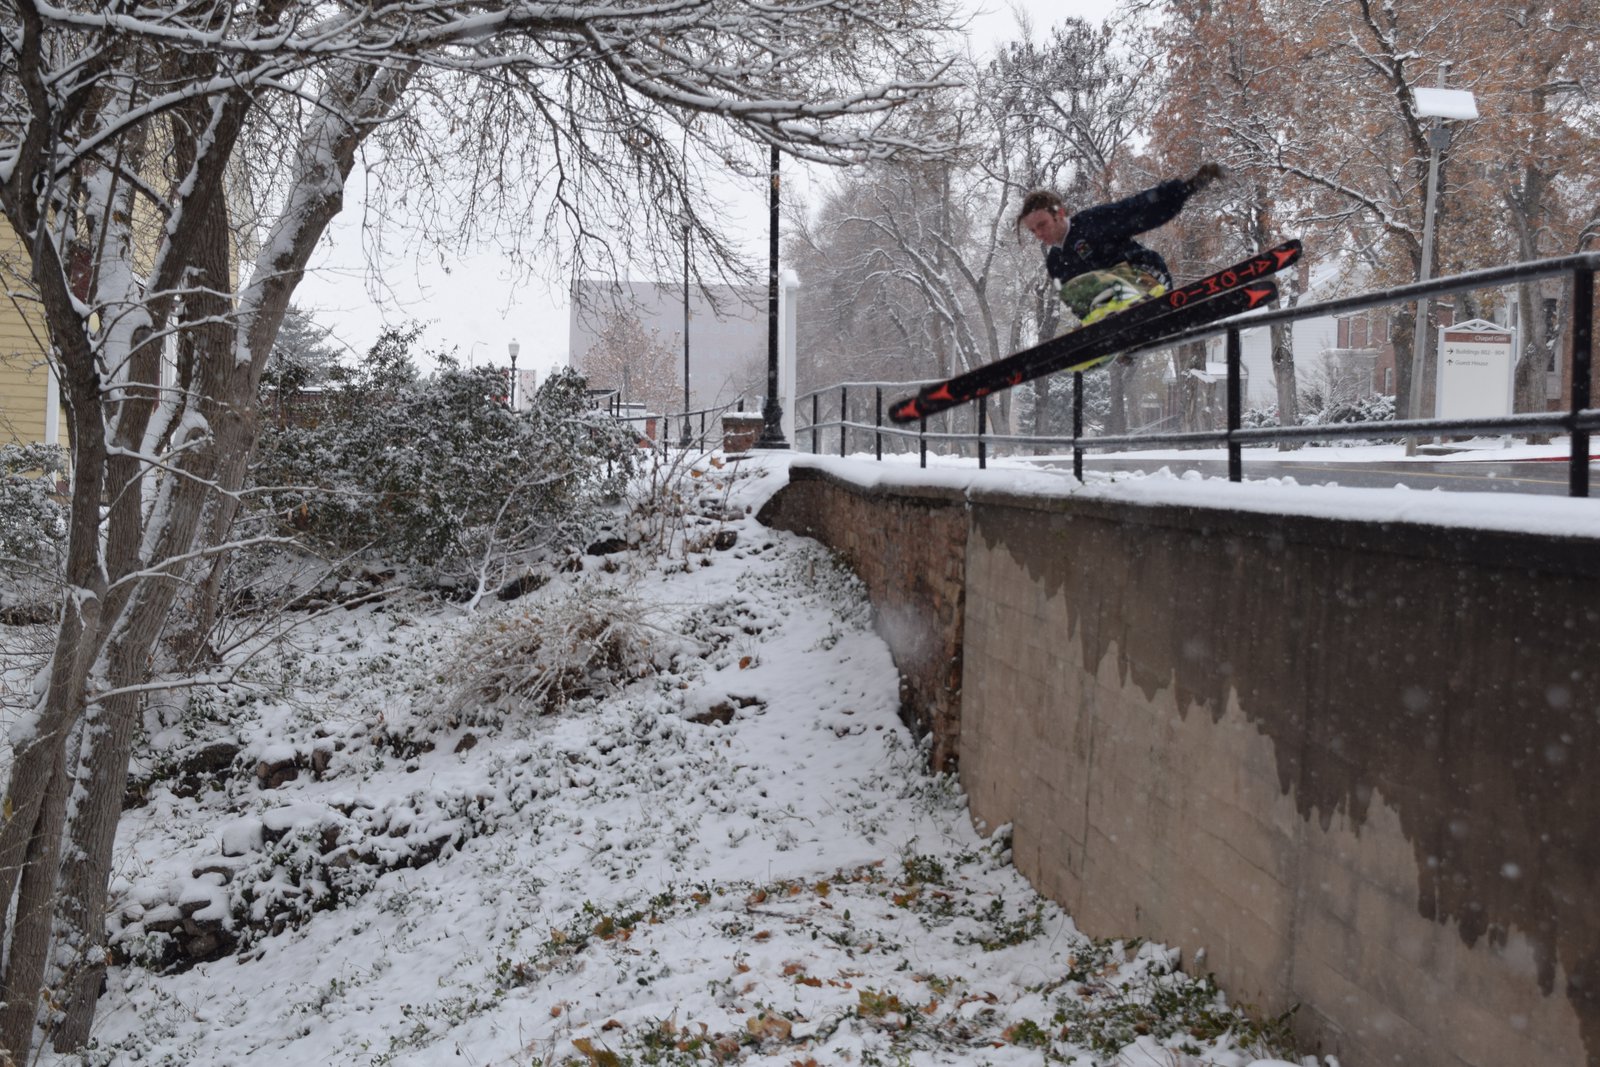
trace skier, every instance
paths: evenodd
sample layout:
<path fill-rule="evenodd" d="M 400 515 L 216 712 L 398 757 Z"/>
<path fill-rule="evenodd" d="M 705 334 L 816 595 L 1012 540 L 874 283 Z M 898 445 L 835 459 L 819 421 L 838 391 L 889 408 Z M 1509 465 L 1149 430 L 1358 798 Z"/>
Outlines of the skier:
<path fill-rule="evenodd" d="M 1090 207 L 1069 216 L 1061 196 L 1049 190 L 1033 190 L 1025 196 L 1016 222 L 1043 243 L 1047 272 L 1061 285 L 1060 296 L 1084 326 L 1145 298 L 1162 295 L 1173 282 L 1162 256 L 1132 238 L 1176 218 L 1189 198 L 1223 176 L 1220 165 L 1206 162 L 1188 179 L 1173 179 L 1119 201 Z"/>

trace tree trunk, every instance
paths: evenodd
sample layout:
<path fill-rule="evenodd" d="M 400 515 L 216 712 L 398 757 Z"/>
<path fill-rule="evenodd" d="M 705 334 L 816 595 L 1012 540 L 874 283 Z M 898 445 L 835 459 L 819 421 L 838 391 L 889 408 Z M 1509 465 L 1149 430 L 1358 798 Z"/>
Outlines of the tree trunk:
<path fill-rule="evenodd" d="M 1058 402 L 1052 376 L 1046 376 L 1033 382 L 1034 399 L 1034 422 L 1033 433 L 1035 437 L 1055 436 L 1055 427 L 1058 421 L 1054 409 Z"/>
<path fill-rule="evenodd" d="M 1540 283 L 1522 283 L 1517 289 L 1518 322 L 1521 343 L 1514 378 L 1514 403 L 1516 411 L 1541 412 L 1548 409 L 1546 381 L 1551 339 L 1547 334 Z"/>
<path fill-rule="evenodd" d="M 4 800 L 5 818 L 0 823 L 0 917 L 16 902 L 12 926 L 0 926 L 0 942 L 8 946 L 0 982 L 0 1048 L 23 1060 L 31 1046 L 49 948 L 50 900 L 55 891 L 68 786 L 66 772 L 67 746 L 81 714 L 90 667 L 100 644 L 106 584 L 100 565 L 99 507 L 102 493 L 106 445 L 101 424 L 100 379 L 86 350 L 63 345 L 66 363 L 62 377 L 72 431 L 74 474 L 67 565 L 68 597 L 57 633 L 46 692 L 36 708 L 32 729 L 13 728 L 14 752 Z"/>
<path fill-rule="evenodd" d="M 183 339 L 196 356 L 192 400 L 198 402 L 197 419 L 186 422 L 172 467 L 155 476 L 156 498 L 145 512 L 139 492 L 123 491 L 139 521 L 126 528 L 114 508 L 106 550 L 107 568 L 125 581 L 107 597 L 106 614 L 95 631 L 69 643 L 78 654 L 73 676 L 46 712 L 70 721 L 81 714 L 90 664 L 98 661 L 112 690 L 144 683 L 182 578 L 194 568 L 193 550 L 217 547 L 205 539 L 232 519 L 216 510 L 216 500 L 233 495 L 242 483 L 257 427 L 256 385 L 306 258 L 341 203 L 343 184 L 364 131 L 330 116 L 334 151 L 314 150 L 315 164 L 306 170 L 302 212 L 293 218 L 290 235 L 268 246 L 276 251 L 238 313 L 229 297 L 228 235 L 220 196 L 211 204 L 195 204 L 189 217 L 203 233 L 188 233 L 192 290 L 185 305 Z M 140 700 L 125 694 L 106 699 L 96 713 L 109 728 L 88 737 L 82 799 L 76 803 L 70 830 L 76 853 L 69 875 L 71 899 L 54 934 L 77 954 L 55 978 L 74 1008 L 54 1037 L 57 1049 L 74 1049 L 86 1038 L 99 992 L 96 972 L 102 964 L 106 889 Z M 6 1012 L 0 1015 L 0 1043 L 22 1057 L 31 1047 L 35 1015 L 46 978 L 50 936 L 23 935 L 21 912 L 5 974 Z M 40 811 L 41 849 L 30 850 L 18 906 L 56 888 L 65 804 Z M 101 396 L 88 359 L 87 394 L 71 401 L 88 415 L 74 422 L 74 442 L 99 441 L 102 470 L 105 451 Z M 77 476 L 95 484 L 93 501 L 74 499 L 74 524 L 84 523 L 98 539 L 99 485 L 80 465 Z M 408 74 L 376 71 L 365 91 L 387 102 Z M 117 425 L 136 441 L 144 429 L 135 410 L 118 413 L 131 421 Z M 105 650 L 99 628 L 114 624 L 116 641 Z M 0 829 L 0 867 L 5 864 L 8 826 Z M 133 381 L 151 380 L 136 366 L 129 371 Z M 22 783 L 14 767 L 12 791 Z M 143 516 L 160 516 L 150 526 Z"/>
<path fill-rule="evenodd" d="M 1209 429 L 1206 416 L 1208 411 L 1203 390 L 1203 382 L 1188 371 L 1206 369 L 1206 347 L 1204 342 L 1188 342 L 1177 347 L 1173 357 L 1181 403 L 1182 429 L 1187 432 Z"/>
<path fill-rule="evenodd" d="M 1128 423 L 1126 411 L 1126 396 L 1128 376 L 1128 367 L 1119 359 L 1113 359 L 1109 366 L 1108 388 L 1109 392 L 1106 431 L 1108 435 L 1121 435 L 1127 433 Z"/>
<path fill-rule="evenodd" d="M 62 873 L 56 955 L 63 972 L 58 980 L 63 1014 L 51 1036 L 56 1051 L 71 1052 L 87 1042 L 106 968 L 105 918 L 109 879 L 103 871 L 109 867 L 127 783 L 129 753 L 145 701 L 129 693 L 106 700 L 92 709 L 85 723 L 90 743 L 86 744 L 78 780 L 88 794 L 71 821 L 73 848 L 68 850 Z M 127 665 L 119 665 L 117 674 L 129 673 Z"/>
<path fill-rule="evenodd" d="M 1394 351 L 1395 364 L 1396 404 L 1396 417 L 1402 420 L 1409 417 L 1410 384 L 1412 375 L 1412 355 L 1416 318 L 1415 305 L 1404 304 L 1395 306 L 1395 316 L 1390 336 Z"/>
<path fill-rule="evenodd" d="M 45 788 L 40 800 L 34 834 L 30 837 L 16 895 L 16 908 L 11 935 L 3 990 L 4 1004 L 0 1006 L 0 1049 L 18 1051 L 25 1057 L 32 1044 L 52 938 L 62 831 L 71 784 L 66 769 L 66 736 L 49 746 Z"/>
<path fill-rule="evenodd" d="M 1293 348 L 1291 327 L 1287 324 L 1276 324 L 1270 327 L 1271 343 L 1271 361 L 1274 373 L 1279 421 L 1280 426 L 1297 426 L 1299 421 L 1296 368 Z M 1289 451 L 1299 447 L 1297 442 L 1285 441 L 1278 445 L 1278 451 Z"/>

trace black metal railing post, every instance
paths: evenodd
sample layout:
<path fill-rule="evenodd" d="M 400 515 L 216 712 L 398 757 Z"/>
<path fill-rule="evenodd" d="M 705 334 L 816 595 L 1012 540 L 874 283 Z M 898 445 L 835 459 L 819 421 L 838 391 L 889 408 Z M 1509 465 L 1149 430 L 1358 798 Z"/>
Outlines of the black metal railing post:
<path fill-rule="evenodd" d="M 881 461 L 883 457 L 883 390 L 881 385 L 875 387 L 875 455 L 877 460 Z"/>
<path fill-rule="evenodd" d="M 988 399 L 986 396 L 979 399 L 977 417 L 977 441 L 978 463 L 980 469 L 986 469 L 987 453 L 987 444 L 985 437 L 987 430 L 987 417 Z"/>
<path fill-rule="evenodd" d="M 927 418 L 924 416 L 919 419 L 919 466 L 926 469 L 927 463 L 927 444 L 926 440 L 927 424 Z"/>
<path fill-rule="evenodd" d="M 1079 482 L 1083 483 L 1083 466 L 1084 450 L 1081 444 L 1083 433 L 1083 372 L 1075 372 L 1073 378 L 1073 467 L 1074 475 Z"/>
<path fill-rule="evenodd" d="M 1573 424 L 1570 441 L 1569 496 L 1586 498 L 1589 494 L 1589 477 L 1590 431 L 1578 424 L 1578 414 L 1590 407 L 1592 396 L 1592 365 L 1594 274 L 1593 268 L 1579 267 L 1573 275 L 1572 342 L 1572 406 Z"/>
<path fill-rule="evenodd" d="M 840 386 L 840 406 L 839 453 L 842 458 L 847 454 L 848 412 L 848 387 Z"/>
<path fill-rule="evenodd" d="M 814 392 L 812 396 L 811 425 L 810 429 L 811 445 L 812 454 L 818 454 L 820 446 L 819 438 L 820 402 L 820 392 Z"/>
<path fill-rule="evenodd" d="M 1242 359 L 1241 336 L 1238 327 L 1228 328 L 1226 336 L 1227 380 L 1226 412 L 1228 439 L 1227 444 L 1229 481 L 1242 482 L 1242 443 L 1236 435 L 1242 424 Z"/>

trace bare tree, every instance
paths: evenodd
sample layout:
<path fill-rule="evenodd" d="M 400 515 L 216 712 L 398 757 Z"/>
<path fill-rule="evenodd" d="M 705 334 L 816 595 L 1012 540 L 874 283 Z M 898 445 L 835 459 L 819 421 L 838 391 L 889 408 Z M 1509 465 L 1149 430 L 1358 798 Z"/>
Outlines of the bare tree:
<path fill-rule="evenodd" d="M 938 131 L 956 147 L 936 163 L 890 163 L 853 174 L 828 194 L 813 215 L 797 219 L 792 247 L 807 285 L 801 328 L 807 333 L 806 349 L 845 377 L 925 378 L 955 374 L 1056 334 L 1060 305 L 1031 239 L 1020 243 L 1014 228 L 1016 208 L 1027 189 L 1048 185 L 1066 189 L 1081 200 L 1097 199 L 1115 189 L 1112 167 L 1137 129 L 1147 98 L 1110 32 L 1067 18 L 1040 45 L 1024 26 L 1024 39 L 1004 45 L 993 58 L 965 69 L 966 88 L 950 95 L 937 117 Z M 1036 428 L 1051 409 L 1049 381 L 1034 384 Z M 1014 393 L 1002 394 L 998 420 L 1012 424 Z"/>
<path fill-rule="evenodd" d="M 1018 202 L 1028 189 L 1053 188 L 1070 203 L 1082 206 L 1115 198 L 1144 184 L 1129 150 L 1134 138 L 1146 128 L 1156 98 L 1152 73 L 1160 57 L 1141 53 L 1142 30 L 1120 35 L 1110 26 L 1095 27 L 1080 19 L 1068 18 L 1051 27 L 1042 43 L 1024 26 L 1021 38 L 999 48 L 979 83 L 980 99 L 990 102 L 988 171 Z M 1019 320 L 1030 324 L 1022 333 L 1030 344 L 1056 335 L 1062 327 L 1056 288 L 1036 260 L 1021 298 Z M 1036 429 L 1044 433 L 1066 431 L 1064 379 L 1048 377 L 1034 382 Z M 1125 377 L 1120 366 L 1109 369 L 1107 432 L 1122 433 L 1127 428 Z"/>
<path fill-rule="evenodd" d="M 1421 262 L 1431 120 L 1421 114 L 1416 89 L 1443 84 L 1476 90 L 1481 119 L 1457 125 L 1442 168 L 1435 274 L 1578 248 L 1595 199 L 1591 168 L 1577 161 L 1595 152 L 1596 14 L 1585 0 L 1531 4 L 1514 0 L 1446 0 L 1430 5 L 1376 3 L 1371 0 L 1166 0 L 1156 5 L 1167 17 L 1161 41 L 1177 62 L 1169 123 L 1191 140 L 1213 147 L 1267 195 L 1239 217 L 1244 221 L 1264 207 L 1306 235 L 1315 255 L 1345 254 L 1362 266 L 1368 285 L 1414 280 Z M 1538 378 L 1551 357 L 1540 293 L 1530 287 L 1521 297 L 1526 345 L 1518 373 L 1520 404 L 1542 407 Z M 1395 325 L 1398 395 L 1409 395 L 1414 318 L 1406 312 Z M 1424 396 L 1433 370 L 1424 362 Z"/>
<path fill-rule="evenodd" d="M 923 149 L 896 116 L 943 77 L 931 34 L 946 21 L 938 0 L 713 2 L 344 4 L 294 0 L 82 7 L 18 0 L 0 11 L 0 207 L 31 258 L 26 285 L 48 327 L 50 354 L 70 417 L 73 475 L 64 611 L 39 701 L 15 728 L 0 836 L 1 1048 L 25 1061 L 41 1026 L 63 1050 L 86 1039 L 104 963 L 102 918 L 111 853 L 135 723 L 161 663 L 160 641 L 178 593 L 226 544 L 260 416 L 257 388 L 306 260 L 335 214 L 359 156 L 383 189 L 382 210 L 410 209 L 437 234 L 492 226 L 526 235 L 512 251 L 563 270 L 670 255 L 686 227 L 709 262 L 733 262 L 712 196 L 690 159 L 763 160 L 767 144 L 808 159 L 837 163 L 887 158 Z M 686 125 L 705 152 L 692 157 L 681 150 Z"/>
<path fill-rule="evenodd" d="M 1170 16 L 1153 39 L 1166 54 L 1168 75 L 1160 108 L 1153 123 L 1156 144 L 1169 170 L 1186 172 L 1207 159 L 1227 165 L 1232 179 L 1213 195 L 1222 210 L 1209 213 L 1217 222 L 1211 235 L 1220 240 L 1219 256 L 1231 259 L 1281 240 L 1285 207 L 1293 207 L 1285 175 L 1248 148 L 1273 137 L 1284 116 L 1289 94 L 1299 90 L 1297 80 L 1283 77 L 1285 40 L 1274 10 L 1252 3 L 1196 4 L 1180 2 L 1167 5 Z M 1280 420 L 1291 426 L 1298 421 L 1296 372 L 1290 328 L 1280 324 L 1271 328 L 1271 352 Z M 1193 411 L 1195 379 L 1180 370 L 1180 381 L 1186 392 L 1186 410 Z M 1287 302 L 1298 299 L 1290 282 Z"/>
<path fill-rule="evenodd" d="M 625 308 L 616 308 L 609 313 L 594 343 L 585 357 L 583 370 L 591 388 L 617 389 L 625 403 L 643 403 L 648 412 L 664 414 L 682 407 L 681 383 L 676 378 L 681 340 L 678 333 L 664 339 L 657 328 L 646 329 L 635 312 Z"/>

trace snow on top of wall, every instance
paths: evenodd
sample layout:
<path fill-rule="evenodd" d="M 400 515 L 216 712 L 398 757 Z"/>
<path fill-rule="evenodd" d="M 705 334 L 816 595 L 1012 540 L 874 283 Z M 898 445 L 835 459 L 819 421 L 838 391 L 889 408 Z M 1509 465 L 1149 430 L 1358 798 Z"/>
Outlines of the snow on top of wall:
<path fill-rule="evenodd" d="M 1115 476 L 1089 471 L 1087 484 L 1078 484 L 1069 470 L 991 467 L 982 471 L 968 464 L 918 468 L 915 455 L 883 462 L 860 458 L 769 454 L 760 461 L 817 470 L 862 488 L 933 488 L 968 493 L 989 491 L 1044 498 L 1077 498 L 1155 507 L 1176 506 L 1371 522 L 1540 534 L 1553 537 L 1600 538 L 1600 500 L 1525 494 L 1372 489 L 1298 484 L 1290 477 L 1235 483 L 1190 472 L 1181 475 Z"/>

